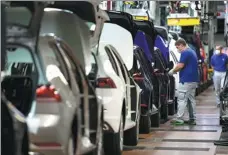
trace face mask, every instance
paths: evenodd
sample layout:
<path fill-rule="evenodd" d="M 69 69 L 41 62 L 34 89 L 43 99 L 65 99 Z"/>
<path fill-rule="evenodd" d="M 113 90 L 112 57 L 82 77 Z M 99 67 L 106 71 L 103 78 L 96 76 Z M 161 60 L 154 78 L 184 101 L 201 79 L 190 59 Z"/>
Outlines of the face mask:
<path fill-rule="evenodd" d="M 179 49 L 176 50 L 178 51 L 176 52 L 181 53 L 181 50 Z"/>
<path fill-rule="evenodd" d="M 215 54 L 220 54 L 220 52 L 221 51 L 217 50 L 216 49 Z"/>

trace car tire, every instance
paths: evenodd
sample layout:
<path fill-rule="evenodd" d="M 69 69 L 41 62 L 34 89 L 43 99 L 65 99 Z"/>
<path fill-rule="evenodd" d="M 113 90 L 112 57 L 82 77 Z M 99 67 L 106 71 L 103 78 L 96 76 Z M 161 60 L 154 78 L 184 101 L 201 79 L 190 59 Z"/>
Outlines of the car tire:
<path fill-rule="evenodd" d="M 140 126 L 139 130 L 140 128 L 139 132 L 143 134 L 147 134 L 150 133 L 151 122 L 150 115 L 147 111 L 146 114 L 140 116 L 140 121 L 139 128 Z"/>
<path fill-rule="evenodd" d="M 108 155 L 122 155 L 123 147 L 123 142 L 124 128 L 123 124 L 124 122 L 124 118 L 122 114 L 120 122 L 120 128 L 118 133 L 113 133 L 104 135 L 104 153 Z"/>
<path fill-rule="evenodd" d="M 124 145 L 132 146 L 136 146 L 138 144 L 139 134 L 139 127 L 140 116 L 138 116 L 139 118 L 137 118 L 136 124 L 133 128 L 129 129 L 128 130 L 124 132 Z"/>
<path fill-rule="evenodd" d="M 159 127 L 160 125 L 160 112 L 159 111 L 155 114 L 151 115 L 150 119 L 151 117 L 151 127 Z"/>

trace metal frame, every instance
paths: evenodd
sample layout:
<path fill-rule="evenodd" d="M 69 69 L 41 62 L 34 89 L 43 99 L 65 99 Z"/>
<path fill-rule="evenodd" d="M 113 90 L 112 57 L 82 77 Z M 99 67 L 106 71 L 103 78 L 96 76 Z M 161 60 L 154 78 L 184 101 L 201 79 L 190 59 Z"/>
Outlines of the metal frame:
<path fill-rule="evenodd" d="M 228 96 L 227 92 L 226 92 L 228 88 L 228 72 L 227 70 L 226 75 L 224 82 L 224 87 L 221 93 L 220 94 L 220 102 L 221 100 L 220 107 L 220 124 L 223 125 L 224 125 L 224 123 L 228 125 Z M 227 123 L 225 123 L 226 121 Z"/>

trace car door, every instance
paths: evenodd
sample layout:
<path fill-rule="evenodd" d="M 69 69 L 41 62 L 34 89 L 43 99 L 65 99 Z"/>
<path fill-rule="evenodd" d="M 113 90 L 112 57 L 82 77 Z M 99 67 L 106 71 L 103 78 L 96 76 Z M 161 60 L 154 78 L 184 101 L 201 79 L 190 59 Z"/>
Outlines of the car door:
<path fill-rule="evenodd" d="M 118 55 L 117 53 L 113 52 L 113 53 L 116 57 L 118 61 L 123 67 L 124 72 L 124 76 L 126 77 L 127 84 L 126 84 L 128 96 L 129 98 L 130 96 L 129 103 L 130 101 L 129 106 L 130 113 L 129 116 L 131 113 L 132 118 L 131 116 L 132 121 L 135 121 L 138 115 L 138 111 L 140 106 L 140 95 L 141 91 L 142 91 L 138 85 L 134 80 L 132 76 L 125 66 L 125 65 L 121 59 Z"/>
<path fill-rule="evenodd" d="M 96 86 L 96 82 L 97 82 L 96 78 L 97 80 L 98 66 L 96 57 L 94 53 L 90 53 L 92 54 L 91 59 L 91 69 L 88 75 L 89 82 L 90 82 L 95 89 Z"/>
<path fill-rule="evenodd" d="M 115 64 L 117 72 L 118 72 L 118 76 L 120 77 L 123 82 L 125 86 L 124 85 L 125 95 L 124 93 L 125 99 L 126 101 L 124 102 L 128 103 L 127 96 L 128 98 L 127 94 L 126 79 L 126 77 L 124 75 L 123 68 L 118 61 L 116 57 L 113 53 L 113 48 L 109 47 L 109 50 L 106 51 L 108 55 L 108 57 L 112 59 L 113 62 L 111 63 Z M 127 106 L 127 105 L 126 103 L 126 108 L 129 108 Z M 127 110 L 129 109 L 127 109 L 125 109 Z"/>
<path fill-rule="evenodd" d="M 126 94 L 126 111 L 127 109 L 126 113 L 127 111 L 126 115 L 128 119 L 129 117 L 130 119 L 132 111 L 131 110 L 131 87 L 135 87 L 136 86 L 130 85 L 130 81 L 129 77 L 130 78 L 128 74 L 128 72 L 125 66 L 121 61 L 120 59 L 121 59 L 119 55 L 117 55 L 117 53 L 113 50 L 112 49 L 112 53 L 111 53 L 114 58 L 117 65 L 119 66 L 121 74 L 122 74 L 123 78 L 124 82 L 125 80 Z"/>
<path fill-rule="evenodd" d="M 78 78 L 74 76 L 72 69 L 75 67 L 70 63 L 69 59 L 59 47 L 57 43 L 53 37 L 40 37 L 39 45 L 40 53 L 39 51 L 40 59 L 43 64 L 44 73 L 47 79 L 47 82 L 51 83 L 61 95 L 61 103 L 59 108 L 58 108 L 52 104 L 45 104 L 37 103 L 37 108 L 36 112 L 38 115 L 43 114 L 48 114 L 50 113 L 57 114 L 60 120 L 56 129 L 59 135 L 59 139 L 62 144 L 67 144 L 72 133 L 72 129 L 71 129 L 74 118 L 76 117 L 80 123 L 80 105 L 81 101 L 80 99 L 82 95 L 79 90 L 79 86 L 76 81 Z M 81 126 L 77 124 L 77 130 L 79 134 L 80 132 Z M 39 137 L 31 137 L 36 141 Z"/>

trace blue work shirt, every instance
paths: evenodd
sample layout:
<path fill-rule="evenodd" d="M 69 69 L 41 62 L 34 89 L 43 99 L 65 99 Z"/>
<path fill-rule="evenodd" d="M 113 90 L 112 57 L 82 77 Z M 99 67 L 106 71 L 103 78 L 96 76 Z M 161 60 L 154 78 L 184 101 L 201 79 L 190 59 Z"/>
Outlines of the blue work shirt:
<path fill-rule="evenodd" d="M 226 72 L 227 68 L 226 67 L 228 66 L 226 66 L 228 62 L 228 56 L 226 54 L 222 53 L 220 54 L 214 54 L 211 58 L 211 65 L 214 69 L 216 71 L 222 72 Z"/>
<path fill-rule="evenodd" d="M 181 52 L 180 60 L 179 63 L 183 63 L 184 65 L 184 69 L 183 67 L 180 71 L 179 77 L 180 81 L 180 83 L 193 82 L 199 82 L 198 67 L 198 61 L 197 57 L 195 53 L 196 52 L 189 48 Z"/>

